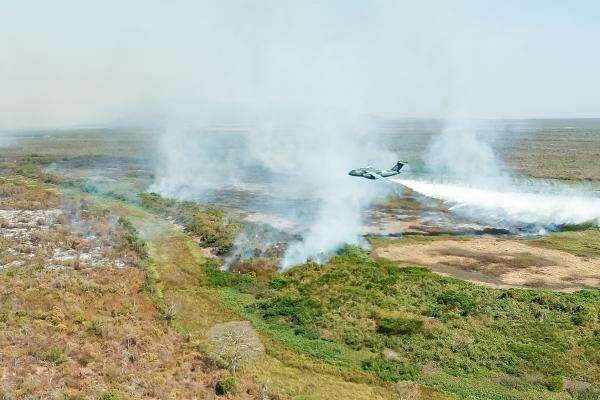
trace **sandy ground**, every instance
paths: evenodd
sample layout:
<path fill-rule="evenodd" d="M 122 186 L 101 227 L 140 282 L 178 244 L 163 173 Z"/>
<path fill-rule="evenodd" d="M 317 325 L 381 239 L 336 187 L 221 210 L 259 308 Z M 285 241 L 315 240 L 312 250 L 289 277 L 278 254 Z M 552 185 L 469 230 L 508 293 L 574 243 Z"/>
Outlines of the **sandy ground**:
<path fill-rule="evenodd" d="M 480 237 L 465 241 L 447 240 L 438 240 L 426 243 L 404 244 L 400 240 L 375 249 L 375 253 L 381 257 L 407 264 L 425 266 L 440 274 L 485 284 L 492 287 L 541 288 L 565 291 L 573 291 L 583 288 L 600 287 L 600 259 L 584 259 L 562 251 L 534 247 L 523 243 L 511 240 L 501 240 L 491 237 Z"/>

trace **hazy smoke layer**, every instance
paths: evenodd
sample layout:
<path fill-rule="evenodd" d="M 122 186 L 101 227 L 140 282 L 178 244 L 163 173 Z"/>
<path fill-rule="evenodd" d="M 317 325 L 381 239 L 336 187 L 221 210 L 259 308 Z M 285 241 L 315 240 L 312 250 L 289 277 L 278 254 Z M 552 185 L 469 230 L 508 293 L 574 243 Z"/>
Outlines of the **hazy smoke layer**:
<path fill-rule="evenodd" d="M 434 138 L 429 147 L 426 157 L 426 165 L 432 174 L 458 177 L 462 180 L 484 184 L 498 184 L 507 177 L 501 162 L 497 158 L 492 147 L 483 135 L 481 123 L 467 119 L 450 119 L 446 124 L 440 135 Z M 489 126 L 485 133 L 490 134 Z"/>
<path fill-rule="evenodd" d="M 160 148 L 162 160 L 156 182 L 150 189 L 165 195 L 182 199 L 211 200 L 232 205 L 246 211 L 256 211 L 291 220 L 303 239 L 290 244 L 283 261 L 284 267 L 301 263 L 310 258 L 321 260 L 345 243 L 361 244 L 362 210 L 370 201 L 387 189 L 384 185 L 373 185 L 348 176 L 347 171 L 373 160 L 385 167 L 393 165 L 395 156 L 379 149 L 369 135 L 369 129 L 357 121 L 341 124 L 339 119 L 326 118 L 322 115 L 306 115 L 301 123 L 293 124 L 287 121 L 275 120 L 238 130 L 190 129 L 169 131 L 163 136 Z M 241 204 L 233 199 L 234 195 L 241 198 Z M 213 193 L 217 197 L 207 198 L 207 193 Z"/>
<path fill-rule="evenodd" d="M 443 183 L 432 181 L 404 179 L 393 180 L 406 186 L 426 196 L 442 200 L 451 205 L 451 210 L 472 218 L 488 222 L 519 226 L 529 224 L 541 227 L 549 227 L 566 224 L 580 224 L 587 223 L 600 224 L 600 198 L 596 197 L 590 193 L 585 194 L 577 191 L 556 185 L 531 184 L 526 186 L 520 185 L 514 185 L 501 189 L 489 189 L 471 186 L 464 183 Z"/>

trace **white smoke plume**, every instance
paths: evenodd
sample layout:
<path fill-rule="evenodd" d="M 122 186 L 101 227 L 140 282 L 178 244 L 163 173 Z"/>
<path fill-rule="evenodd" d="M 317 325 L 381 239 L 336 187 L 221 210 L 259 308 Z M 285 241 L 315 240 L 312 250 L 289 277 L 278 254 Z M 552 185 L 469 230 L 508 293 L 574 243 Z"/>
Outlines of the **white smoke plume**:
<path fill-rule="evenodd" d="M 503 227 L 524 227 L 536 233 L 568 224 L 600 224 L 600 198 L 592 192 L 580 189 L 570 188 L 563 185 L 530 181 L 518 183 L 503 187 L 490 188 L 474 186 L 464 182 L 443 182 L 432 180 L 394 179 L 394 181 L 426 196 L 444 201 L 450 206 L 450 210 L 470 218 L 496 224 Z"/>
<path fill-rule="evenodd" d="M 426 165 L 430 173 L 437 176 L 453 176 L 472 183 L 477 182 L 481 184 L 500 184 L 508 175 L 507 171 L 502 162 L 498 159 L 489 141 L 490 129 L 484 131 L 489 136 L 485 138 L 481 123 L 470 119 L 449 119 L 446 123 L 441 134 L 432 141 L 426 155 Z"/>
<path fill-rule="evenodd" d="M 537 9 L 499 3 L 380 0 L 373 2 L 338 0 L 325 2 L 208 0 L 167 2 L 158 0 L 106 1 L 93 3 L 64 0 L 37 2 L 24 0 L 4 6 L 0 35 L 0 129 L 64 127 L 81 125 L 142 126 L 166 131 L 160 141 L 154 190 L 181 198 L 199 198 L 218 188 L 248 189 L 265 184 L 255 177 L 270 173 L 269 194 L 275 200 L 309 196 L 318 206 L 307 214 L 305 206 L 283 207 L 304 230 L 304 242 L 290 248 L 288 263 L 331 250 L 344 241 L 357 242 L 358 210 L 376 195 L 376 185 L 352 180 L 345 175 L 348 169 L 368 163 L 387 169 L 402 156 L 378 152 L 370 137 L 369 118 L 437 117 L 449 115 L 448 104 L 457 93 L 469 97 L 472 115 L 499 117 L 516 116 L 597 115 L 600 91 L 594 85 L 600 59 L 587 45 L 598 40 L 598 29 L 581 29 L 569 4 L 557 5 L 550 16 Z M 557 54 L 566 54 L 563 60 L 586 60 L 580 63 L 546 62 Z M 469 152 L 480 168 L 496 165 L 478 159 L 482 154 Z M 442 163 L 434 168 L 459 168 L 460 164 Z M 589 21 L 594 21 L 595 10 L 588 10 Z M 456 162 L 461 153 L 447 154 Z M 463 77 L 453 84 L 457 74 Z"/>
<path fill-rule="evenodd" d="M 495 129 L 494 124 L 466 120 L 450 121 L 440 135 L 432 140 L 427 153 L 426 164 L 429 175 L 420 177 L 391 179 L 425 196 L 441 200 L 447 203 L 452 211 L 470 219 L 493 224 L 498 227 L 524 229 L 534 233 L 542 233 L 548 229 L 558 229 L 561 225 L 574 224 L 600 224 L 600 197 L 593 191 L 580 185 L 530 179 L 511 173 L 501 160 L 497 157 L 489 140 Z"/>
<path fill-rule="evenodd" d="M 248 209 L 256 208 L 292 221 L 303 240 L 291 243 L 282 263 L 283 268 L 298 264 L 310 258 L 322 261 L 332 252 L 344 244 L 361 244 L 362 211 L 371 200 L 388 190 L 385 185 L 375 185 L 347 176 L 348 170 L 372 161 L 389 168 L 396 161 L 395 156 L 377 147 L 367 126 L 358 121 L 341 123 L 341 118 L 319 115 L 311 120 L 305 117 L 302 123 L 293 124 L 287 121 L 276 121 L 275 117 L 266 124 L 258 124 L 235 131 L 212 132 L 198 128 L 183 134 L 180 130 L 165 134 L 160 148 L 163 154 L 164 166 L 155 183 L 150 189 L 168 196 L 184 199 L 201 199 L 203 193 L 228 189 L 233 192 L 240 192 L 242 197 L 256 195 L 258 199 L 250 199 L 242 206 Z"/>

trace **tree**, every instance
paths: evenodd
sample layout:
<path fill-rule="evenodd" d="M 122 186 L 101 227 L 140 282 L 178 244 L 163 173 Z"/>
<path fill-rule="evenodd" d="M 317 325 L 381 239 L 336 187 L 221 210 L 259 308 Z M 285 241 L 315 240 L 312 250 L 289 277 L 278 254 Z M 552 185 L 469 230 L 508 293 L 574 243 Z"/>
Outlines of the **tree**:
<path fill-rule="evenodd" d="M 227 368 L 231 374 L 235 374 L 240 364 L 247 362 L 259 357 L 264 354 L 265 350 L 257 334 L 248 321 L 235 321 L 216 325 L 208 331 L 208 338 L 212 345 L 214 354 L 227 365 Z"/>

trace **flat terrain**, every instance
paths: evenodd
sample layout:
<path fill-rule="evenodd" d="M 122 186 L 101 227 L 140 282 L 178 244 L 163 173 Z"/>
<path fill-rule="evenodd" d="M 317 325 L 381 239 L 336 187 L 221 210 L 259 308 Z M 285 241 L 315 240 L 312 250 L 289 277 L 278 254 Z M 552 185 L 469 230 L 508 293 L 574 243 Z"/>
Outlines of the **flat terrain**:
<path fill-rule="evenodd" d="M 345 246 L 324 266 L 308 262 L 284 273 L 273 270 L 280 248 L 254 249 L 252 258 L 233 262 L 231 272 L 219 269 L 240 229 L 259 234 L 285 231 L 287 225 L 269 215 L 263 217 L 230 215 L 213 204 L 183 203 L 143 193 L 152 180 L 155 149 L 153 132 L 93 130 L 70 132 L 36 132 L 14 141 L 12 147 L 0 149 L 1 164 L 0 189 L 0 380 L 1 398 L 115 399 L 220 398 L 275 399 L 368 399 L 587 400 L 600 398 L 600 246 L 600 230 L 589 225 L 541 236 L 519 237 L 458 219 L 442 204 L 420 198 L 412 193 L 383 200 L 365 213 L 372 252 Z M 593 160 L 599 148 L 600 122 L 555 121 L 521 126 L 495 138 L 495 143 L 513 168 L 531 176 L 600 183 L 600 172 Z M 389 127 L 381 136 L 418 159 L 428 140 L 440 128 L 406 125 Z M 260 224 L 279 221 L 269 229 Z"/>
<path fill-rule="evenodd" d="M 540 288 L 565 291 L 574 291 L 579 289 L 600 287 L 600 258 L 583 257 L 564 251 L 536 246 L 525 240 L 498 239 L 491 237 L 478 237 L 467 240 L 440 239 L 417 243 L 406 241 L 386 241 L 375 249 L 375 255 L 405 264 L 427 266 L 434 272 L 500 288 Z M 594 232 L 588 236 L 591 242 L 600 237 L 600 233 Z"/>
<path fill-rule="evenodd" d="M 512 170 L 531 177 L 596 182 L 600 181 L 600 166 L 597 160 L 600 155 L 600 119 L 582 119 L 574 120 L 549 119 L 547 120 L 524 120 L 482 121 L 477 134 L 485 141 L 491 144 L 501 160 Z M 420 165 L 430 140 L 441 132 L 445 127 L 437 121 L 414 121 L 389 122 L 381 127 L 382 139 L 388 147 L 416 165 Z"/>

